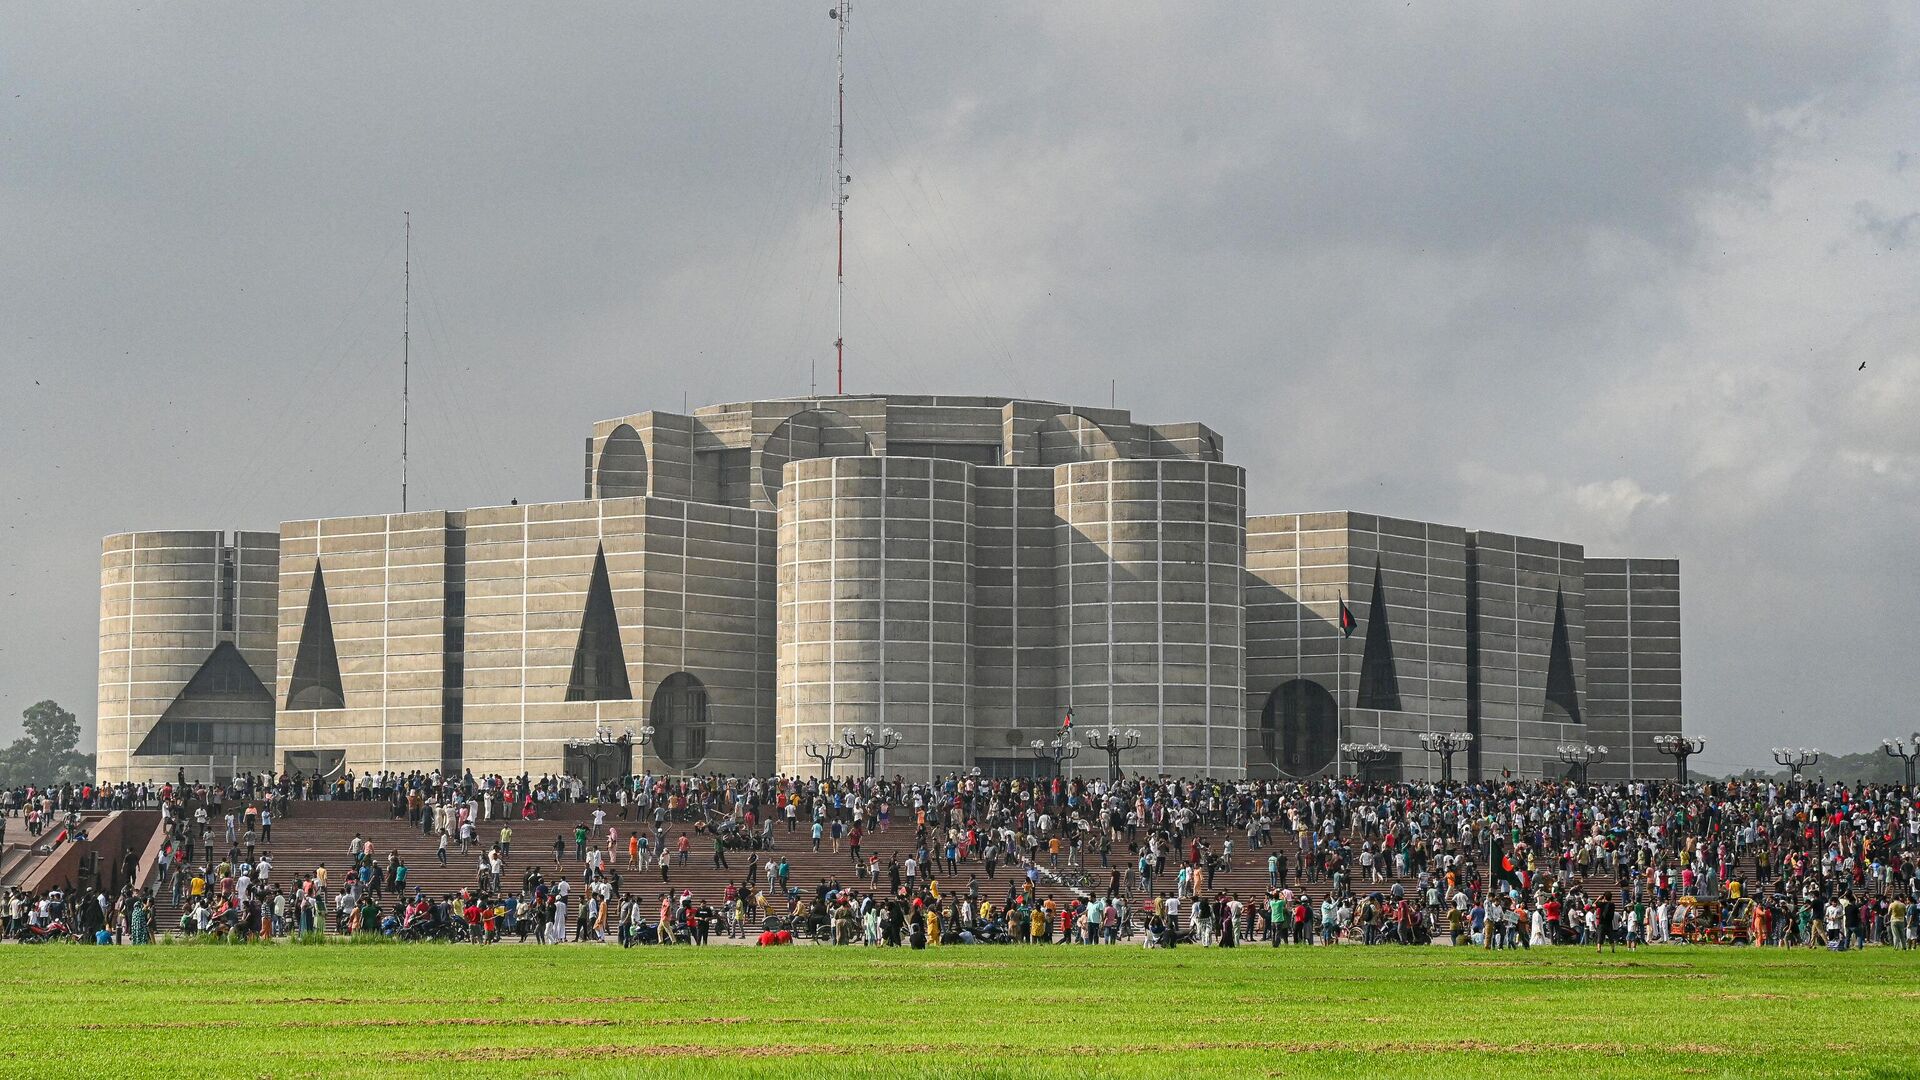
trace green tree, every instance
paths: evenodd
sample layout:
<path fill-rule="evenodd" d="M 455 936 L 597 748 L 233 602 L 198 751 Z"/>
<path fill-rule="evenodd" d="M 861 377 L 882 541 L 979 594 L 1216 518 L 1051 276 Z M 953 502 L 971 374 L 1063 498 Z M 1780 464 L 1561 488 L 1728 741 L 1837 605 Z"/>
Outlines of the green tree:
<path fill-rule="evenodd" d="M 22 712 L 24 736 L 0 752 L 0 781 L 10 786 L 25 784 L 53 784 L 68 781 L 82 781 L 92 776 L 94 757 L 78 753 L 79 725 L 75 715 L 51 700 L 42 700 Z"/>

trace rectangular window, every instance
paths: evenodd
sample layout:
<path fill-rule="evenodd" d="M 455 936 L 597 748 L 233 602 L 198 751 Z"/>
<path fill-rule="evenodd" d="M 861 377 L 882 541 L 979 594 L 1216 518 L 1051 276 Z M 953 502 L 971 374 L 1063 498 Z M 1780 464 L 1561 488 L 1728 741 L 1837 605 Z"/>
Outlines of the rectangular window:
<path fill-rule="evenodd" d="M 895 441 L 888 444 L 887 454 L 891 457 L 917 457 L 959 461 L 981 466 L 997 466 L 1000 462 L 1001 447 L 998 443 L 921 442 Z"/>
<path fill-rule="evenodd" d="M 1051 778 L 1058 775 L 1057 762 L 1029 757 L 982 757 L 975 760 L 983 778 L 994 779 L 1004 779 L 1023 778 L 1032 779 Z"/>
<path fill-rule="evenodd" d="M 232 548 L 222 550 L 218 583 L 219 632 L 229 634 L 235 632 L 236 618 L 236 593 L 237 589 L 235 560 Z"/>

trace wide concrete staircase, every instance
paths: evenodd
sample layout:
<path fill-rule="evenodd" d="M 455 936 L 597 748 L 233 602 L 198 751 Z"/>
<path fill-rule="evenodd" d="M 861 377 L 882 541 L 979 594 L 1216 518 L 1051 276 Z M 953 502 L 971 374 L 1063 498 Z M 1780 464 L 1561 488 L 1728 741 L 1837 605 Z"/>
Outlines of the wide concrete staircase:
<path fill-rule="evenodd" d="M 584 804 L 548 805 L 537 820 L 484 821 L 477 830 L 476 846 L 463 856 L 453 847 L 444 868 L 436 857 L 437 839 L 403 818 L 395 819 L 385 802 L 321 801 L 293 803 L 285 814 L 276 814 L 271 842 L 259 843 L 257 851 L 272 856 L 271 882 L 289 888 L 325 864 L 330 894 L 346 883 L 352 863 L 347 851 L 355 834 L 372 841 L 379 868 L 395 850 L 408 867 L 406 893 L 420 889 L 430 896 L 452 895 L 476 884 L 478 854 L 498 839 L 500 826 L 511 824 L 514 840 L 503 872 L 506 888 L 515 889 L 530 866 L 538 866 L 549 882 L 564 878 L 577 889 L 584 883 L 583 863 L 575 857 L 574 826 L 590 822 L 595 807 Z M 670 822 L 665 835 L 670 850 L 684 832 L 692 848 L 685 864 L 674 856 L 664 883 L 653 859 L 636 869 L 627 864 L 627 838 L 640 820 L 622 820 L 609 808 L 605 827 L 591 832 L 591 844 L 605 850 L 606 828 L 618 830 L 613 863 L 621 892 L 645 898 L 650 913 L 663 891 L 690 889 L 698 899 L 719 903 L 728 885 L 744 882 L 749 861 L 787 860 L 789 885 L 808 898 L 823 880 L 833 879 L 860 892 L 875 887 L 861 878 L 844 840 L 836 854 L 827 840 L 816 854 L 806 831 L 776 826 L 772 851 L 729 850 L 725 869 L 713 865 L 711 840 L 687 822 Z M 1097 854 L 1088 856 L 1085 865 L 1071 864 L 1064 854 L 1057 865 L 1041 854 L 1036 894 L 1063 903 L 1084 891 L 1105 893 L 1115 868 L 1125 881 L 1130 860 L 1123 847 L 1110 855 L 1111 867 L 1100 867 Z M 1267 849 L 1246 850 L 1244 834 L 1201 831 L 1217 852 L 1229 837 L 1236 845 L 1229 868 L 1212 876 L 1209 889 L 1253 903 L 1268 892 Z M 932 873 L 947 897 L 963 891 L 976 876 L 982 897 L 999 904 L 1007 897 L 1008 883 L 1024 880 L 1025 866 L 1001 864 L 991 879 L 978 859 L 961 862 L 958 874 Z M 1291 833 L 1275 833 L 1275 844 L 1290 863 L 1286 884 L 1317 899 L 1331 887 L 1325 877 L 1304 881 L 1292 869 L 1296 847 Z M 905 857 L 914 845 L 911 829 L 869 833 L 864 852 Z M 162 932 L 177 931 L 180 912 L 169 889 L 159 889 L 155 925 Z M 1396 882 L 1413 891 L 1418 879 L 1385 877 L 1377 883 L 1360 874 L 1351 884 L 1356 892 L 1387 891 Z M 1576 881 L 1591 892 L 1619 888 L 1611 871 Z M 1170 858 L 1168 872 L 1154 879 L 1154 893 L 1172 891 L 1179 860 Z M 553 845 L 557 836 L 564 841 L 563 855 L 556 864 Z M 772 897 L 763 868 L 756 883 Z M 1138 912 L 1148 897 L 1129 896 Z M 1738 870 L 1751 880 L 1752 866 L 1748 860 Z M 388 893 L 382 905 L 390 908 L 395 898 Z M 144 885 L 152 870 L 142 867 Z"/>

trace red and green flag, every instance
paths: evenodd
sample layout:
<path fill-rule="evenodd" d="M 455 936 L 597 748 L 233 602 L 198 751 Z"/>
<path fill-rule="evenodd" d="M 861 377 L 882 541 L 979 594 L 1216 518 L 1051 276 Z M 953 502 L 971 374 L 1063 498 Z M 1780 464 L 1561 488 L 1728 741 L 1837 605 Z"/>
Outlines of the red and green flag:
<path fill-rule="evenodd" d="M 1343 637 L 1350 637 L 1357 625 L 1354 617 L 1343 596 L 1339 604 L 1339 626 Z"/>

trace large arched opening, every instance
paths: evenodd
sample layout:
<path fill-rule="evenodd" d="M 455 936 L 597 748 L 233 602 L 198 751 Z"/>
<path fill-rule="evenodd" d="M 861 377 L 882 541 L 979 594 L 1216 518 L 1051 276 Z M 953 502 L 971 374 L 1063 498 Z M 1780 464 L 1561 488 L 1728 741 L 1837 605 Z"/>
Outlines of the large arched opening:
<path fill-rule="evenodd" d="M 1052 466 L 1088 461 L 1116 459 L 1125 456 L 1112 436 L 1096 421 L 1076 413 L 1061 413 L 1050 418 L 1037 433 L 1037 465 Z"/>
<path fill-rule="evenodd" d="M 599 498 L 623 498 L 645 496 L 647 488 L 648 465 L 644 443 L 633 426 L 623 423 L 615 428 L 603 442 L 596 471 L 595 490 Z"/>
<path fill-rule="evenodd" d="M 662 681 L 652 699 L 648 721 L 653 730 L 650 746 L 654 754 L 673 772 L 691 772 L 708 754 L 708 693 L 701 681 L 685 671 L 674 673 Z"/>
<path fill-rule="evenodd" d="M 1317 682 L 1305 679 L 1294 679 L 1280 685 L 1269 694 L 1261 713 L 1258 732 L 1260 750 L 1266 762 L 1286 776 L 1305 777 L 1319 773 L 1334 762 L 1338 743 L 1337 707 L 1332 695 Z"/>
<path fill-rule="evenodd" d="M 779 423 L 763 444 L 761 456 L 761 481 L 763 494 L 769 504 L 775 504 L 783 482 L 783 469 L 788 462 L 823 457 L 866 456 L 871 453 L 870 442 L 864 430 L 848 416 L 833 410 L 808 408 Z"/>

